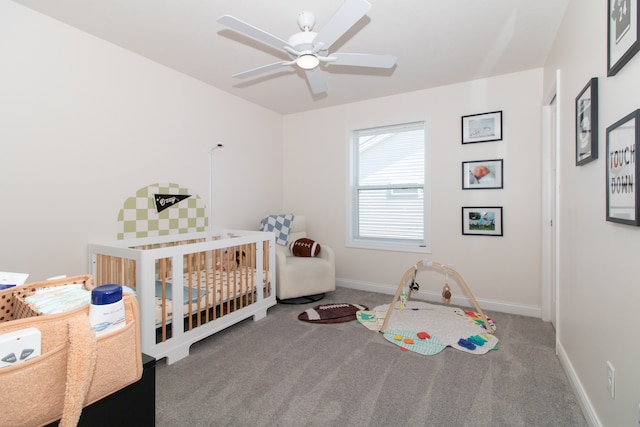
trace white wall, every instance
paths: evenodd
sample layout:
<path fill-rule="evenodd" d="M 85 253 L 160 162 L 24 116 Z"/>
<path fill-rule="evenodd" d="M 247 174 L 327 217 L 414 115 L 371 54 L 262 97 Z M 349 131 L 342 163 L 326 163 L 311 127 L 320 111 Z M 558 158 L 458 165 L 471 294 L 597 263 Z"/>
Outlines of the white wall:
<path fill-rule="evenodd" d="M 385 292 L 394 291 L 405 270 L 424 257 L 456 267 L 484 307 L 539 316 L 541 304 L 540 273 L 541 123 L 542 69 L 529 71 L 336 107 L 284 116 L 284 210 L 306 214 L 311 237 L 332 247 L 336 254 L 336 273 L 339 285 L 367 288 Z M 409 122 L 426 119 L 432 159 L 432 187 L 431 254 L 380 251 L 346 247 L 348 167 L 348 136 L 351 129 Z M 461 161 L 504 158 L 504 190 L 461 190 Z M 504 237 L 486 236 L 462 236 L 461 231 L 461 206 L 503 206 L 504 222 Z M 461 115 L 503 110 L 503 141 L 461 145 Z M 440 295 L 444 279 L 436 273 L 424 273 L 424 278 L 418 278 L 422 291 L 431 291 L 433 295 Z M 454 294 L 461 295 L 462 291 L 454 286 Z"/>
<path fill-rule="evenodd" d="M 640 246 L 639 229 L 605 222 L 605 128 L 640 105 L 640 55 L 631 61 L 616 77 L 606 78 L 606 17 L 600 0 L 573 0 L 546 68 L 288 116 L 283 118 L 6 0 L 0 0 L 0 195 L 0 270 L 30 272 L 32 281 L 58 274 L 86 273 L 86 244 L 90 241 L 115 238 L 117 213 L 122 202 L 137 189 L 155 182 L 177 182 L 208 199 L 208 149 L 211 143 L 224 142 L 226 147 L 214 153 L 214 227 L 252 228 L 263 214 L 290 211 L 307 214 L 310 236 L 336 249 L 339 284 L 392 292 L 405 269 L 424 257 L 456 266 L 484 307 L 539 316 L 540 304 L 541 101 L 554 85 L 555 70 L 560 68 L 560 246 L 559 353 L 594 425 L 634 425 L 638 414 L 640 368 L 636 362 L 640 347 L 635 326 L 640 324 L 638 272 L 635 257 Z M 347 155 L 348 133 L 351 129 L 421 120 L 426 118 L 433 162 L 432 254 L 351 249 L 345 246 L 348 169 Z M 574 167 L 574 98 L 590 77 L 600 76 L 600 159 L 585 166 Z M 503 205 L 505 237 L 461 236 L 460 206 Z M 504 110 L 504 141 L 460 145 L 460 116 L 495 110 Z M 504 158 L 504 190 L 461 191 L 461 161 Z M 616 368 L 616 399 L 607 396 L 605 362 L 609 359 Z M 418 282 L 434 296 L 439 294 L 443 278 L 429 274 Z"/>
<path fill-rule="evenodd" d="M 7 0 L 0 2 L 0 210 L 0 271 L 30 272 L 29 280 L 33 281 L 60 274 L 74 275 L 87 273 L 86 246 L 89 241 L 111 240 L 116 238 L 118 212 L 126 198 L 142 187 L 155 183 L 177 183 L 209 201 L 209 146 L 221 140 L 226 147 L 214 152 L 214 190 L 213 217 L 214 227 L 257 229 L 262 215 L 278 210 L 282 203 L 281 160 L 282 119 L 279 115 L 251 104 Z"/>
<path fill-rule="evenodd" d="M 599 0 L 572 0 L 545 70 L 545 91 L 551 91 L 554 84 L 553 75 L 560 69 L 559 93 L 560 131 L 559 157 L 560 197 L 559 213 L 560 239 L 559 352 L 578 386 L 593 423 L 608 426 L 625 426 L 638 425 L 640 395 L 638 385 L 640 381 L 638 326 L 640 322 L 640 284 L 637 258 L 640 251 L 640 228 L 606 222 L 606 128 L 640 106 L 640 55 L 636 55 L 615 77 L 607 77 L 607 26 L 606 3 Z M 585 166 L 575 167 L 575 98 L 592 76 L 599 78 L 599 158 Z M 609 398 L 606 385 L 606 360 L 610 360 L 616 370 L 616 399 Z"/>

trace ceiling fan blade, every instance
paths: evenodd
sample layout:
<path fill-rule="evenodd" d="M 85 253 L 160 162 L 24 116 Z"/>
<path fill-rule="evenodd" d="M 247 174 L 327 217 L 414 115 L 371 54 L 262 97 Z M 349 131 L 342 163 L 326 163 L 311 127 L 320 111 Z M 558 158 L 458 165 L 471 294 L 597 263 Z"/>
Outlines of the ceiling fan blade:
<path fill-rule="evenodd" d="M 268 45 L 283 51 L 285 46 L 289 46 L 288 42 L 277 37 L 265 31 L 232 16 L 228 15 L 223 15 L 216 20 L 221 24 L 224 25 L 233 30 Z"/>
<path fill-rule="evenodd" d="M 396 64 L 397 58 L 392 55 L 378 55 L 370 54 L 348 53 L 334 53 L 329 56 L 326 61 L 328 64 L 335 65 L 381 68 L 391 68 Z"/>
<path fill-rule="evenodd" d="M 314 45 L 318 46 L 318 43 L 322 43 L 322 50 L 329 49 L 334 42 L 335 42 L 366 14 L 372 7 L 370 3 L 365 0 L 346 0 L 343 5 L 323 28 L 318 33 L 314 40 Z"/>
<path fill-rule="evenodd" d="M 317 67 L 311 70 L 304 70 L 311 89 L 314 94 L 318 94 L 322 93 L 327 92 L 327 87 L 325 79 L 320 68 Z"/>
<path fill-rule="evenodd" d="M 281 61 L 279 62 L 270 64 L 253 69 L 239 73 L 233 75 L 232 77 L 243 79 L 251 77 L 268 72 L 269 71 L 280 68 L 287 65 L 291 65 L 293 63 L 289 61 Z"/>

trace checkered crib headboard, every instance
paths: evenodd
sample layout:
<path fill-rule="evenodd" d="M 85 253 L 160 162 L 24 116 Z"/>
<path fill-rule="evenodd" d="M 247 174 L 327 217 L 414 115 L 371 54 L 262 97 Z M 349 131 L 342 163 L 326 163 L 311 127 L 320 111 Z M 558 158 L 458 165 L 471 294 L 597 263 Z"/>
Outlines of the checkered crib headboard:
<path fill-rule="evenodd" d="M 206 231 L 208 224 L 205 202 L 197 195 L 192 195 L 187 188 L 182 188 L 178 184 L 170 183 L 168 184 L 153 184 L 138 190 L 134 195 L 126 200 L 118 216 L 118 231 L 117 240 L 167 235 L 202 232 Z M 155 201 L 155 194 L 172 195 L 191 195 L 158 212 Z"/>

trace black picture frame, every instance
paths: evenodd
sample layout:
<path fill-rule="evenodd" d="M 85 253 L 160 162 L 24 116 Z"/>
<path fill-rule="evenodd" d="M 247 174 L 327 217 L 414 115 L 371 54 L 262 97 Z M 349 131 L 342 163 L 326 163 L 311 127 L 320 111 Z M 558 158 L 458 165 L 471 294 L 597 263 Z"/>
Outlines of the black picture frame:
<path fill-rule="evenodd" d="M 462 235 L 468 235 L 503 236 L 503 222 L 502 207 L 462 207 Z"/>
<path fill-rule="evenodd" d="M 640 32 L 638 24 L 640 17 L 640 13 L 638 9 L 638 0 L 608 0 L 607 27 L 607 76 L 614 76 L 619 72 L 640 49 Z"/>
<path fill-rule="evenodd" d="M 591 78 L 575 99 L 576 164 L 576 166 L 580 166 L 590 162 L 598 158 L 598 78 Z"/>
<path fill-rule="evenodd" d="M 490 160 L 462 161 L 462 190 L 485 189 L 503 189 L 503 159 L 492 159 Z"/>
<path fill-rule="evenodd" d="M 462 116 L 461 120 L 462 134 L 462 144 L 497 141 L 502 140 L 502 110 L 484 113 Z"/>
<path fill-rule="evenodd" d="M 640 108 L 608 127 L 606 131 L 606 151 L 607 155 L 606 178 L 606 221 L 636 226 L 640 225 L 640 218 L 638 206 L 639 198 L 639 193 L 637 189 L 637 179 L 640 169 L 639 162 L 640 158 L 636 147 L 640 138 Z"/>

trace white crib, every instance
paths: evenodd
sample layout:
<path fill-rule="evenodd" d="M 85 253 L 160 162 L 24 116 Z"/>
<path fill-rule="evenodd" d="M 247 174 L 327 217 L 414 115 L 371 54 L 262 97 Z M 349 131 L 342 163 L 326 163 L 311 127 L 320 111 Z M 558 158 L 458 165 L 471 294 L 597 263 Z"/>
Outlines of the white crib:
<path fill-rule="evenodd" d="M 256 321 L 265 317 L 268 308 L 276 304 L 275 281 L 275 239 L 273 233 L 235 230 L 165 236 L 88 244 L 89 270 L 94 277 L 95 286 L 111 283 L 129 287 L 135 290 L 139 302 L 141 322 L 141 344 L 143 352 L 157 359 L 166 357 L 168 365 L 187 356 L 192 344 L 251 316 Z"/>

